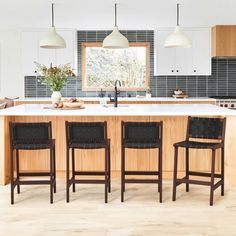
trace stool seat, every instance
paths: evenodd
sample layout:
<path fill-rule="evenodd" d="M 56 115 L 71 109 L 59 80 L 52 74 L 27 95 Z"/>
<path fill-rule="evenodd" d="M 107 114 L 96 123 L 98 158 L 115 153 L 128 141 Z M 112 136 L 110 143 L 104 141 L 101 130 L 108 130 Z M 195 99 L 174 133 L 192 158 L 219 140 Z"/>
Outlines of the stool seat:
<path fill-rule="evenodd" d="M 217 149 L 222 147 L 224 145 L 221 143 L 213 143 L 205 142 L 189 141 L 180 141 L 182 142 L 175 143 L 174 146 L 177 147 L 191 148 L 196 149 Z"/>
<path fill-rule="evenodd" d="M 15 144 L 14 148 L 16 149 L 29 150 L 34 150 L 45 149 L 49 149 L 51 147 L 50 144 L 51 143 L 39 144 L 28 144 L 18 143 L 20 144 Z"/>
<path fill-rule="evenodd" d="M 14 204 L 14 190 L 17 186 L 17 193 L 20 194 L 20 185 L 50 185 L 50 203 L 53 203 L 53 192 L 56 193 L 56 170 L 55 147 L 55 141 L 52 137 L 52 127 L 51 122 L 25 123 L 15 123 L 9 122 L 10 134 L 10 154 L 11 186 L 11 204 Z M 42 150 L 40 149 L 49 150 L 49 170 L 45 172 L 34 171 L 26 172 L 20 170 L 20 150 Z M 37 177 L 37 179 L 26 179 L 20 177 Z M 49 177 L 49 179 L 38 179 L 40 177 Z M 32 159 L 34 156 L 32 153 Z"/>
<path fill-rule="evenodd" d="M 224 196 L 224 144 L 225 138 L 226 118 L 217 118 L 195 117 L 188 117 L 186 140 L 178 142 L 173 144 L 174 146 L 174 160 L 173 183 L 173 189 L 172 200 L 176 202 L 176 192 L 177 186 L 182 184 L 186 184 L 186 192 L 189 192 L 189 184 L 201 185 L 210 187 L 210 206 L 214 205 L 213 204 L 214 198 L 214 191 L 219 187 L 221 187 L 221 195 Z M 194 171 L 190 170 L 190 154 L 189 149 L 210 149 L 211 155 L 211 171 L 206 172 Z M 185 176 L 181 178 L 178 178 L 178 158 L 179 160 L 178 149 L 181 148 L 185 148 Z M 219 148 L 221 153 L 220 168 L 220 173 L 215 173 L 216 169 L 216 152 Z M 210 178 L 210 181 L 202 180 L 194 180 L 190 178 L 191 176 L 206 177 Z M 215 178 L 221 179 L 215 183 Z M 199 154 L 198 158 L 203 158 Z M 209 139 L 213 141 L 209 143 Z M 200 139 L 203 141 L 198 141 Z"/>
<path fill-rule="evenodd" d="M 70 195 L 69 190 L 72 185 L 73 189 L 73 192 L 75 192 L 75 184 L 105 184 L 105 203 L 109 202 L 108 201 L 108 194 L 111 190 L 111 184 L 110 147 L 110 140 L 107 136 L 107 122 L 70 122 L 66 121 L 66 130 L 67 152 L 66 161 L 67 165 L 66 170 L 67 181 L 66 188 L 66 201 L 69 202 L 70 200 Z M 104 149 L 105 153 L 104 167 L 104 171 L 82 171 L 76 170 L 76 161 L 75 154 L 78 153 L 74 151 L 77 149 Z M 80 179 L 79 176 L 103 176 L 103 179 L 94 179 L 88 178 L 84 179 Z M 71 164 L 72 170 L 70 170 L 70 161 L 72 162 Z"/>
<path fill-rule="evenodd" d="M 99 142 L 89 143 L 85 143 L 71 142 L 69 145 L 70 148 L 86 149 L 94 149 L 105 148 L 108 144 L 108 142 L 104 141 L 106 142 L 97 143 Z"/>
<path fill-rule="evenodd" d="M 154 184 L 152 183 L 158 184 L 158 191 L 160 195 L 159 201 L 162 202 L 162 135 L 163 125 L 162 121 L 158 122 L 126 122 L 122 121 L 121 124 L 121 202 L 125 201 L 124 200 L 125 184 L 137 183 L 148 184 Z M 158 170 L 156 171 L 144 170 L 146 171 L 134 170 L 126 170 L 126 149 L 130 149 L 156 149 L 157 152 L 158 162 L 157 166 Z M 140 178 L 131 179 L 125 177 L 130 175 L 143 176 L 154 176 L 156 177 L 146 179 Z M 149 155 L 145 158 L 149 159 Z"/>
<path fill-rule="evenodd" d="M 137 142 L 132 142 L 126 141 L 126 143 L 124 143 L 123 147 L 128 148 L 143 149 L 155 148 L 159 148 L 161 146 L 161 142 L 160 141 L 153 143 L 155 142 L 151 143 Z"/>

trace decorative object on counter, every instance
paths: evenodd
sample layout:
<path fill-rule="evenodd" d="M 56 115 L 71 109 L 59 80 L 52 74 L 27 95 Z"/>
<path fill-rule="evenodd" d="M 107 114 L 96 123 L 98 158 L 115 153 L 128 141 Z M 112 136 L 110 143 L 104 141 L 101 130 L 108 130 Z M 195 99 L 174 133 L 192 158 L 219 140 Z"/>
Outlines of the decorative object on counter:
<path fill-rule="evenodd" d="M 66 48 L 66 43 L 64 39 L 56 32 L 54 21 L 54 4 L 52 3 L 52 27 L 50 32 L 41 40 L 40 45 L 41 48 L 50 49 L 61 49 Z"/>
<path fill-rule="evenodd" d="M 176 90 L 175 89 L 173 93 L 175 94 L 171 95 L 175 98 L 187 98 L 188 96 L 185 91 L 182 90 L 178 88 Z"/>
<path fill-rule="evenodd" d="M 176 47 L 181 48 L 187 48 L 191 47 L 191 42 L 189 38 L 183 33 L 180 27 L 179 20 L 179 6 L 180 4 L 178 2 L 177 7 L 177 24 L 174 32 L 166 38 L 164 46 L 168 48 Z"/>
<path fill-rule="evenodd" d="M 82 106 L 84 103 L 81 99 L 73 98 L 69 98 L 71 99 L 64 99 L 63 102 L 63 107 L 77 108 Z"/>
<path fill-rule="evenodd" d="M 115 2 L 115 25 L 111 34 L 108 35 L 103 41 L 103 48 L 114 49 L 118 49 L 127 48 L 129 47 L 129 43 L 127 38 L 124 35 L 120 33 L 117 24 L 117 5 Z"/>
<path fill-rule="evenodd" d="M 40 77 L 39 79 L 42 84 L 47 84 L 47 85 L 53 93 L 52 92 L 51 99 L 53 104 L 55 103 L 59 103 L 61 100 L 61 94 L 60 92 L 63 87 L 66 83 L 69 76 L 75 76 L 71 67 L 69 63 L 64 65 L 54 66 L 53 68 L 52 63 L 48 69 L 45 65 L 38 64 L 40 63 L 35 62 L 36 66 L 36 70 Z"/>
<path fill-rule="evenodd" d="M 69 110 L 82 109 L 86 108 L 82 105 L 84 105 L 84 101 L 80 99 L 76 98 L 72 98 L 68 99 L 64 99 L 64 100 L 57 103 L 55 103 L 51 106 L 47 106 L 43 108 L 45 109 L 52 109 Z"/>
<path fill-rule="evenodd" d="M 151 98 L 151 92 L 150 87 L 147 87 L 146 90 L 146 98 Z"/>

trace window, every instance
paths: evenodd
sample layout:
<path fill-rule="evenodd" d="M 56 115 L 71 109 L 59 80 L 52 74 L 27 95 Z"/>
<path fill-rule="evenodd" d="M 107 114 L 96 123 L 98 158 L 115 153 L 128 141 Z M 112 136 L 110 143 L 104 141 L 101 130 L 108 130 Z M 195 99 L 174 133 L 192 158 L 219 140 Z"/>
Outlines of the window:
<path fill-rule="evenodd" d="M 123 91 L 140 91 L 144 90 L 149 86 L 150 66 L 150 43 L 130 43 L 130 47 L 127 49 L 103 49 L 101 43 L 82 43 L 82 90 L 87 91 L 97 91 L 101 89 L 108 91 L 114 89 L 114 83 L 117 79 L 121 81 Z"/>

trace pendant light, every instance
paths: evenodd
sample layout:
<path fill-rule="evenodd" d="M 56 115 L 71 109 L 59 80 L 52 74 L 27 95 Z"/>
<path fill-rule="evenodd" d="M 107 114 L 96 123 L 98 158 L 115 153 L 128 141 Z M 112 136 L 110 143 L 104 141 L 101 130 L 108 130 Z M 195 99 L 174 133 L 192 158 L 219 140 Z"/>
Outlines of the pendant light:
<path fill-rule="evenodd" d="M 179 5 L 181 4 L 177 4 L 177 24 L 174 32 L 166 38 L 164 46 L 168 48 L 174 47 L 187 48 L 191 47 L 191 42 L 190 40 L 182 31 L 179 24 Z"/>
<path fill-rule="evenodd" d="M 49 33 L 41 40 L 40 45 L 41 48 L 50 49 L 59 49 L 66 48 L 66 43 L 65 41 L 56 31 L 54 23 L 54 5 L 52 2 L 52 27 Z"/>
<path fill-rule="evenodd" d="M 116 49 L 128 48 L 129 47 L 129 43 L 127 38 L 119 32 L 119 30 L 117 24 L 117 4 L 115 4 L 115 25 L 111 34 L 108 35 L 103 41 L 103 48 Z"/>

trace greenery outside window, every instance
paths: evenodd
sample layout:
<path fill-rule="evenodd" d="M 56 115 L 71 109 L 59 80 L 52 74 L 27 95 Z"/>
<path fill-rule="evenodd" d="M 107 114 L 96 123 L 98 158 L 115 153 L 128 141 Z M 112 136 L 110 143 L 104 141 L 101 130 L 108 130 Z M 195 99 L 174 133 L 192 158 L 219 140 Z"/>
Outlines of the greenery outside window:
<path fill-rule="evenodd" d="M 102 89 L 106 91 L 114 90 L 114 83 L 116 79 L 120 80 L 122 85 L 121 90 L 126 91 L 143 91 L 149 86 L 150 74 L 150 43 L 130 43 L 130 47 L 126 49 L 106 49 L 102 48 L 102 43 L 86 43 L 82 43 L 82 91 L 97 91 Z"/>

